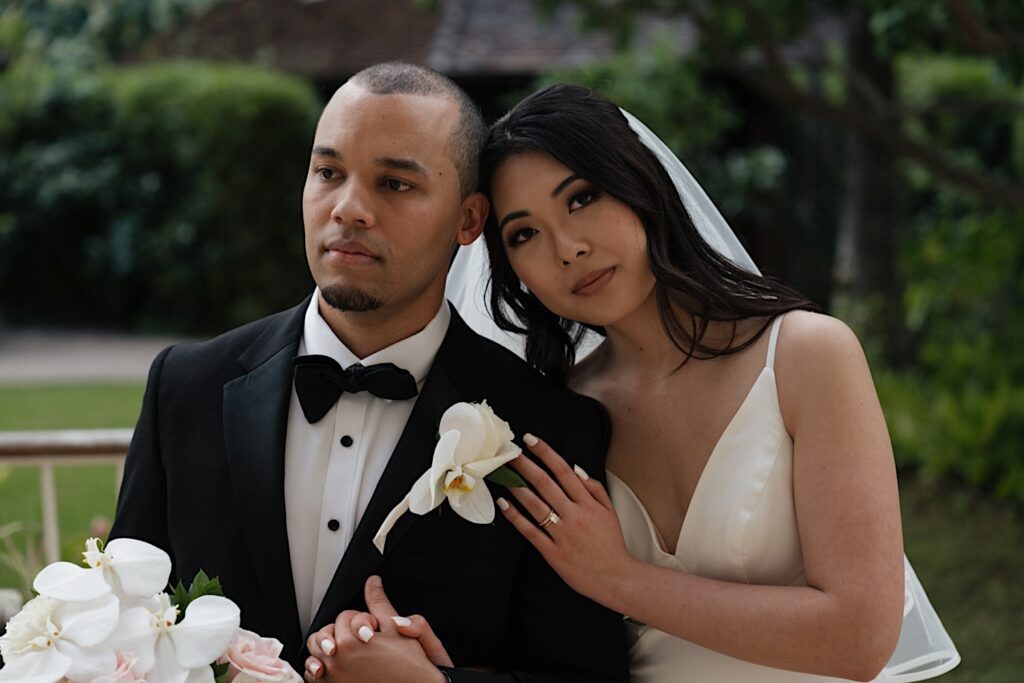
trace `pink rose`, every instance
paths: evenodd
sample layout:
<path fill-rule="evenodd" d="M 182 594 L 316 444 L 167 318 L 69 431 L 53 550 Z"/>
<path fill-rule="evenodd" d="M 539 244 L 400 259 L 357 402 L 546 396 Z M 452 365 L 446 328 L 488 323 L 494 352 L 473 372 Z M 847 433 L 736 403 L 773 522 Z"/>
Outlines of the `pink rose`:
<path fill-rule="evenodd" d="M 134 668 L 136 664 L 136 657 L 132 654 L 127 654 L 117 653 L 116 668 L 114 672 L 104 677 L 95 680 L 94 683 L 115 683 L 144 681 L 144 678 L 134 673 Z"/>
<path fill-rule="evenodd" d="M 235 639 L 219 661 L 230 664 L 228 679 L 232 683 L 301 683 L 302 679 L 287 662 L 282 661 L 279 656 L 283 646 L 278 640 L 271 638 L 262 638 L 257 634 L 240 628 Z"/>

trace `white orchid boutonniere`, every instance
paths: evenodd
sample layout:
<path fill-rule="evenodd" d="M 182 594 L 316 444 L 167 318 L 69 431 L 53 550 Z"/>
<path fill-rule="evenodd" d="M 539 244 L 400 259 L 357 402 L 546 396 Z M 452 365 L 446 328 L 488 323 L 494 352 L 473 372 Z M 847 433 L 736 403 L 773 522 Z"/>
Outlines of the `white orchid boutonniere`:
<path fill-rule="evenodd" d="M 514 436 L 508 424 L 499 418 L 485 401 L 479 404 L 460 402 L 449 407 L 442 416 L 439 428 L 439 439 L 435 448 L 431 468 L 418 479 L 402 502 L 391 511 L 373 539 L 374 545 L 383 553 L 387 535 L 399 518 L 408 511 L 421 516 L 435 509 L 447 500 L 454 511 L 468 521 L 479 524 L 492 523 L 495 516 L 493 499 L 483 479 L 493 474 L 521 453 L 521 448 L 512 442 Z M 523 485 L 517 476 L 509 469 L 497 482 L 506 485 Z"/>

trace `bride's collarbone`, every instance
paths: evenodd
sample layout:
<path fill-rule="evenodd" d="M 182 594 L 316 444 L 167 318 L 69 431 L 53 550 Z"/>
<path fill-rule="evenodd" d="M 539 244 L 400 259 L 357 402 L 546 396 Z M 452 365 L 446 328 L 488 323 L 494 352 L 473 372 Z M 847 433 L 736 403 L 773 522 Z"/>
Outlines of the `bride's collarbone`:
<path fill-rule="evenodd" d="M 607 462 L 608 469 L 625 482 L 644 505 L 665 542 L 671 546 L 679 534 L 692 499 L 711 456 L 763 370 L 763 350 L 759 342 L 746 352 L 709 361 L 696 361 L 665 380 L 645 387 L 607 377 L 588 383 L 593 396 L 606 405 L 612 421 L 612 435 Z"/>

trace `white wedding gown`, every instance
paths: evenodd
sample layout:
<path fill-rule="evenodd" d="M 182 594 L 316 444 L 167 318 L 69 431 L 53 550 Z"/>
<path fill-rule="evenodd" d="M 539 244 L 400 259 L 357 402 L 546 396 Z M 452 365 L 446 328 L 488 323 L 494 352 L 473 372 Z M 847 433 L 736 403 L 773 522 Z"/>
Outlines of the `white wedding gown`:
<path fill-rule="evenodd" d="M 608 488 L 624 532 L 627 548 L 636 558 L 667 568 L 717 580 L 766 585 L 806 585 L 793 498 L 793 443 L 785 428 L 779 406 L 773 363 L 781 315 L 771 329 L 766 364 L 714 449 L 695 490 L 673 553 L 669 552 L 641 502 L 626 484 L 609 472 Z M 841 679 L 792 672 L 753 664 L 715 652 L 627 618 L 633 683 L 713 682 L 788 683 L 836 681 Z M 960 658 L 907 562 L 904 623 L 896 653 L 877 681 L 889 683 L 925 680 L 955 667 Z"/>

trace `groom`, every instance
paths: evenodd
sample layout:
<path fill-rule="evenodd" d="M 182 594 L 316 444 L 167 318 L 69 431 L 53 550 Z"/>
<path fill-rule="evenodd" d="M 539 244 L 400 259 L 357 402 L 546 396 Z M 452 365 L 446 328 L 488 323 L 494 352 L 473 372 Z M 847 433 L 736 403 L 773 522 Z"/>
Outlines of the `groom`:
<path fill-rule="evenodd" d="M 317 126 L 303 197 L 306 254 L 317 290 L 299 305 L 204 342 L 170 347 L 155 358 L 127 461 L 112 536 L 140 538 L 168 550 L 174 565 L 173 581 L 189 581 L 200 569 L 221 579 L 226 595 L 241 606 L 243 627 L 284 642 L 284 656 L 301 672 L 307 637 L 349 609 L 364 609 L 364 582 L 377 574 L 397 611 L 425 615 L 457 667 L 487 668 L 500 674 L 456 669 L 446 675 L 453 681 L 623 681 L 628 679 L 622 618 L 571 591 L 500 514 L 488 526 L 470 523 L 443 505 L 425 516 L 403 515 L 390 532 L 382 555 L 371 542 L 382 522 L 430 464 L 441 414 L 454 403 L 487 401 L 518 435 L 533 431 L 592 474 L 602 475 L 608 427 L 599 404 L 554 385 L 507 351 L 473 333 L 444 300 L 445 277 L 454 249 L 479 237 L 488 209 L 487 199 L 476 191 L 478 155 L 485 129 L 478 111 L 466 94 L 445 77 L 417 66 L 392 63 L 370 67 L 343 85 L 328 103 Z M 419 648 L 406 648 L 365 680 L 397 680 L 401 672 L 422 671 L 410 680 L 444 681 Z"/>

